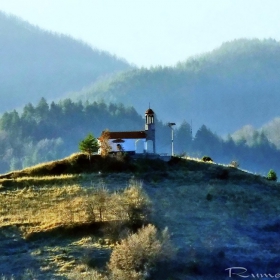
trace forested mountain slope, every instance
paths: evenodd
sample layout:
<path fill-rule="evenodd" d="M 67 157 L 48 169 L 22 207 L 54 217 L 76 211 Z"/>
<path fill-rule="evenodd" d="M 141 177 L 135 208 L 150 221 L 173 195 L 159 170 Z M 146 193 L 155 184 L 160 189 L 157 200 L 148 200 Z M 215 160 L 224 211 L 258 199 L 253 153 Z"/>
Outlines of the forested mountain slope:
<path fill-rule="evenodd" d="M 41 97 L 48 99 L 58 98 L 67 92 L 71 91 L 80 90 L 85 86 L 92 83 L 101 76 L 109 75 L 115 72 L 124 70 L 130 67 L 128 63 L 109 54 L 101 51 L 92 49 L 89 45 L 65 35 L 51 33 L 43 30 L 17 18 L 0 12 L 0 96 L 1 100 L 0 105 L 0 112 L 16 108 L 30 102 L 38 102 Z"/>
<path fill-rule="evenodd" d="M 261 127 L 260 128 L 256 128 L 251 125 L 247 125 L 236 131 L 231 135 L 234 140 L 238 142 L 243 141 L 244 143 L 245 141 L 248 146 L 252 146 L 255 145 L 258 140 L 259 136 L 264 137 L 274 145 L 275 145 L 278 150 L 280 150 L 280 117 L 277 117 L 265 124 Z"/>
<path fill-rule="evenodd" d="M 43 97 L 35 107 L 30 103 L 24 106 L 22 112 L 15 111 L 5 112 L 0 119 L 0 173 L 22 168 L 46 161 L 55 160 L 78 151 L 78 144 L 90 131 L 95 137 L 99 137 L 103 129 L 115 131 L 143 130 L 145 121 L 143 115 L 139 115 L 133 107 L 126 107 L 121 104 L 108 104 L 95 102 L 91 103 L 74 102 L 69 99 L 62 100 L 57 103 L 53 102 L 49 104 Z M 249 142 L 242 138 L 229 137 L 225 140 L 212 131 L 203 124 L 196 133 L 192 132 L 191 125 L 185 121 L 180 125 L 176 125 L 174 129 L 174 151 L 176 155 L 186 155 L 200 158 L 206 155 L 211 157 L 215 162 L 228 164 L 232 161 L 236 161 L 242 168 L 265 175 L 271 168 L 280 174 L 280 165 L 279 161 L 280 151 L 272 144 L 264 133 L 249 131 L 252 135 Z M 156 118 L 156 153 L 171 153 L 171 129 Z"/>
<path fill-rule="evenodd" d="M 175 67 L 162 67 L 147 69 L 134 69 L 125 73 L 118 74 L 105 81 L 99 82 L 92 87 L 75 94 L 76 98 L 84 100 L 103 100 L 107 102 L 122 102 L 127 105 L 134 105 L 138 112 L 142 112 L 149 102 L 162 120 L 180 122 L 185 118 L 189 123 L 191 119 L 195 129 L 204 124 L 219 134 L 226 134 L 234 131 L 247 124 L 259 127 L 279 115 L 279 108 L 280 96 L 279 92 L 280 84 L 280 43 L 272 39 L 264 40 L 253 40 L 242 39 L 224 43 L 221 47 L 210 52 L 199 56 L 190 58 L 186 62 L 180 63 Z"/>
<path fill-rule="evenodd" d="M 143 128 L 144 124 L 143 118 L 136 112 L 134 108 L 129 108 L 122 105 L 112 105 L 108 106 L 103 103 L 91 103 L 83 104 L 80 102 L 74 103 L 69 99 L 64 100 L 57 103 L 48 104 L 43 97 L 35 107 L 30 103 L 24 106 L 22 114 L 15 110 L 11 112 L 5 112 L 0 119 L 0 172 L 4 172 L 10 169 L 17 169 L 37 163 L 57 159 L 78 151 L 78 144 L 89 132 L 93 133 L 95 137 L 99 136 L 102 130 L 106 129 L 119 130 L 138 130 Z"/>

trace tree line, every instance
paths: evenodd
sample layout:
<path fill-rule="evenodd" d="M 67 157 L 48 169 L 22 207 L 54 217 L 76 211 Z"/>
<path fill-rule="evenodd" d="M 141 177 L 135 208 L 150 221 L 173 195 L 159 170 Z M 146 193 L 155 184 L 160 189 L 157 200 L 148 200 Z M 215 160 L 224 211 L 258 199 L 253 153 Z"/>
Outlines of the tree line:
<path fill-rule="evenodd" d="M 19 169 L 39 163 L 52 160 L 56 160 L 78 151 L 78 144 L 88 133 L 92 133 L 95 137 L 99 137 L 104 129 L 115 131 L 144 130 L 144 116 L 137 113 L 133 107 L 127 107 L 122 104 L 106 104 L 102 102 L 74 102 L 70 99 L 48 103 L 43 97 L 36 105 L 28 103 L 20 113 L 16 110 L 4 113 L 0 119 L 0 172 L 3 173 L 12 170 Z M 194 133 L 189 123 L 184 121 L 174 129 L 174 150 L 176 155 L 186 155 L 194 157 L 210 156 L 216 162 L 228 164 L 232 161 L 238 161 L 241 168 L 256 172 L 265 173 L 268 169 L 280 170 L 278 160 L 280 152 L 267 138 L 263 133 L 256 132 L 249 146 L 245 138 L 236 141 L 230 136 L 225 140 L 203 125 Z M 156 119 L 156 140 L 158 153 L 171 153 L 171 131 L 168 125 Z"/>
<path fill-rule="evenodd" d="M 199 124 L 204 124 L 220 134 L 224 134 L 235 131 L 248 124 L 259 127 L 279 115 L 278 105 L 280 101 L 280 96 L 278 90 L 280 86 L 280 82 L 278 78 L 280 74 L 280 43 L 270 39 L 265 40 L 251 39 L 241 39 L 226 43 L 211 52 L 190 58 L 185 62 L 179 63 L 173 67 L 161 67 L 134 69 L 115 75 L 97 82 L 74 95 L 78 99 L 95 101 L 102 99 L 114 102 L 120 100 L 127 105 L 133 105 L 139 113 L 146 109 L 148 96 L 153 108 L 163 119 L 168 121 L 172 116 L 172 121 L 181 122 L 184 118 L 194 120 Z"/>
<path fill-rule="evenodd" d="M 78 143 L 82 139 L 91 131 L 95 136 L 99 136 L 104 129 L 121 130 L 130 130 L 141 129 L 143 126 L 143 118 L 131 107 L 125 107 L 121 104 L 113 104 L 107 105 L 102 102 L 85 103 L 79 102 L 74 102 L 68 99 L 56 103 L 52 101 L 49 105 L 43 97 L 36 106 L 29 103 L 24 107 L 21 113 L 16 110 L 4 113 L 0 120 L 0 172 L 5 172 L 12 169 L 19 169 L 45 161 L 58 159 L 78 151 Z"/>
<path fill-rule="evenodd" d="M 211 131 L 210 129 L 203 125 L 197 131 L 193 137 L 191 127 L 187 122 L 183 122 L 179 128 L 175 132 L 174 146 L 175 152 L 179 155 L 185 153 L 193 157 L 201 158 L 204 156 L 210 156 L 215 162 L 220 163 L 229 164 L 233 161 L 238 162 L 241 168 L 247 170 L 265 175 L 271 168 L 280 172 L 280 161 L 279 163 L 280 152 L 274 144 L 270 142 L 264 133 L 262 132 L 255 131 L 253 139 L 250 139 L 250 143 L 246 138 L 241 138 L 236 141 L 229 135 L 224 139 Z"/>

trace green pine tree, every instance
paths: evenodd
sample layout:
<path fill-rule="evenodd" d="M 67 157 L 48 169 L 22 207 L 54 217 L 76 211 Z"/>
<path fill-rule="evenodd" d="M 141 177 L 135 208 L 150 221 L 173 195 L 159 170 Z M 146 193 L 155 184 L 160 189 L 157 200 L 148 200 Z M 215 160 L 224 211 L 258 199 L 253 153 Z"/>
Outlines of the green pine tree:
<path fill-rule="evenodd" d="M 267 179 L 271 181 L 277 181 L 277 175 L 275 171 L 271 169 L 270 170 L 267 175 Z"/>
<path fill-rule="evenodd" d="M 90 133 L 81 141 L 80 140 L 79 147 L 80 151 L 84 152 L 84 153 L 88 154 L 89 160 L 91 160 L 91 156 L 93 153 L 98 151 L 99 147 L 99 145 L 97 139 L 92 135 L 94 134 Z"/>

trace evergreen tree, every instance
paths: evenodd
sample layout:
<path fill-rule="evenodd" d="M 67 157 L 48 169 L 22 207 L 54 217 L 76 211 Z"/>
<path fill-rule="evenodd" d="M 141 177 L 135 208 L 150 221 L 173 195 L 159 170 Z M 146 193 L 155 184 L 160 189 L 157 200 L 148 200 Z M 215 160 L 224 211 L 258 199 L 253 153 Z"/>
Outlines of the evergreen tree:
<path fill-rule="evenodd" d="M 188 124 L 185 120 L 175 132 L 174 140 L 175 152 L 177 154 L 188 153 L 188 155 L 191 151 L 192 141 L 192 132 L 190 124 Z"/>
<path fill-rule="evenodd" d="M 220 153 L 222 145 L 222 142 L 220 138 L 204 125 L 202 125 L 202 126 L 197 132 L 194 139 L 193 144 L 194 151 L 196 152 L 198 156 L 202 156 L 203 154 L 207 156 L 210 156 L 214 158 L 216 157 L 218 153 Z"/>
<path fill-rule="evenodd" d="M 91 156 L 93 153 L 98 151 L 99 145 L 97 139 L 92 135 L 94 134 L 89 133 L 85 138 L 84 140 L 80 141 L 79 145 L 79 149 L 87 154 L 88 154 L 89 160 L 91 159 Z"/>
<path fill-rule="evenodd" d="M 267 179 L 271 181 L 277 181 L 277 175 L 275 171 L 271 169 L 270 170 L 267 175 Z"/>
<path fill-rule="evenodd" d="M 49 106 L 45 98 L 41 98 L 38 104 L 35 108 L 35 113 L 37 122 L 39 123 L 46 120 L 48 118 L 49 112 Z"/>

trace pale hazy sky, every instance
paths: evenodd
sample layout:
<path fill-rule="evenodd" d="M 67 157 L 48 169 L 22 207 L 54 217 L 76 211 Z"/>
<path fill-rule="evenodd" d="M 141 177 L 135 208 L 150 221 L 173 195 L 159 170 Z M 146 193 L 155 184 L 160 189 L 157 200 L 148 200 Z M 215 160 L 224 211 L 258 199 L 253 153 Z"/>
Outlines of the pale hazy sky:
<path fill-rule="evenodd" d="M 20 17 L 25 20 L 42 28 L 70 35 L 75 38 L 80 39 L 101 50 L 105 50 L 139 66 L 173 65 L 179 61 L 183 61 L 193 55 L 209 51 L 221 45 L 221 43 L 239 38 L 273 38 L 280 42 L 280 0 L 0 0 L 0 10 Z"/>

